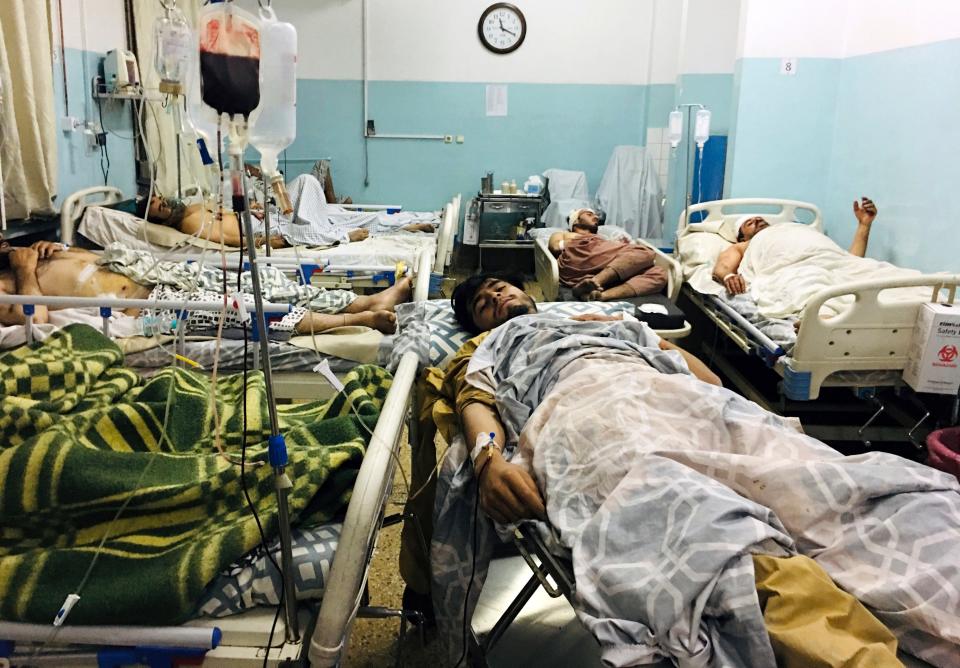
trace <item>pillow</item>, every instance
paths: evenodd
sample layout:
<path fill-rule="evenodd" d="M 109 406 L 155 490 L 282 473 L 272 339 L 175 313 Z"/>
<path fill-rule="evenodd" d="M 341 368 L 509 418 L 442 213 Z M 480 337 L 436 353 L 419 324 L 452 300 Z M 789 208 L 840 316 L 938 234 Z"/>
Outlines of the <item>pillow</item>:
<path fill-rule="evenodd" d="M 398 318 L 398 334 L 394 336 L 386 366 L 394 371 L 405 351 L 416 351 L 422 366 L 444 367 L 453 357 L 459 348 L 473 336 L 460 328 L 454 317 L 453 310 L 449 300 L 444 299 L 409 303 L 397 305 L 396 310 Z M 636 308 L 631 304 L 624 302 L 547 302 L 537 304 L 539 312 L 555 313 L 564 316 L 570 316 L 587 313 L 599 313 L 611 315 L 623 312 L 632 314 Z"/>
<path fill-rule="evenodd" d="M 732 244 L 717 234 L 705 232 L 685 234 L 678 242 L 679 259 L 683 268 L 684 278 L 688 279 L 698 267 L 708 264 L 712 267 L 720 253 Z"/>
<path fill-rule="evenodd" d="M 602 225 L 598 227 L 597 235 L 609 240 L 624 240 L 631 241 L 632 239 L 628 232 L 619 226 L 611 225 Z M 532 239 L 537 240 L 541 238 L 548 240 L 551 235 L 556 232 L 567 232 L 571 230 L 554 227 L 544 227 L 542 228 L 534 228 L 528 231 L 528 236 Z"/>

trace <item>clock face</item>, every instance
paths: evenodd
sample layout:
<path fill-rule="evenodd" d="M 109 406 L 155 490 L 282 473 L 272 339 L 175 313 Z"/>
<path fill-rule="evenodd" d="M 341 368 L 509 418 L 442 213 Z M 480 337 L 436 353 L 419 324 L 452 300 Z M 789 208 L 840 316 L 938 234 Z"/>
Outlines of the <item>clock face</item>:
<path fill-rule="evenodd" d="M 508 3 L 495 3 L 485 10 L 480 19 L 478 26 L 478 33 L 481 41 L 487 49 L 496 53 L 505 54 L 516 50 L 522 43 L 525 37 L 526 29 L 525 18 L 518 8 Z"/>

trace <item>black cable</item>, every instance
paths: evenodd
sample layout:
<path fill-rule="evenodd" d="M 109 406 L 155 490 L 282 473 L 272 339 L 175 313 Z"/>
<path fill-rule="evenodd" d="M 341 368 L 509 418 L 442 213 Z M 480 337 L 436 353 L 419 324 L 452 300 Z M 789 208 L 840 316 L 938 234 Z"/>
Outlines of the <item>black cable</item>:
<path fill-rule="evenodd" d="M 480 492 L 480 480 L 478 476 L 476 483 L 477 487 L 474 506 L 473 521 L 472 552 L 472 561 L 471 572 L 464 602 L 463 614 L 462 637 L 462 652 L 453 668 L 458 668 L 466 657 L 468 648 L 468 620 L 469 600 L 474 580 L 476 570 L 478 533 L 479 533 L 478 520 L 478 515 Z"/>
<path fill-rule="evenodd" d="M 101 101 L 98 96 L 96 99 L 101 133 L 96 133 L 95 137 L 100 150 L 100 164 L 101 170 L 105 187 L 108 183 L 108 178 L 111 167 L 103 121 L 102 106 Z M 100 135 L 104 133 L 103 143 L 100 143 Z"/>
<path fill-rule="evenodd" d="M 247 413 L 247 389 L 249 369 L 249 326 L 244 322 L 243 371 L 242 435 L 241 454 L 241 485 L 246 502 L 257 525 L 265 555 L 276 570 L 281 579 L 281 589 L 277 608 L 268 638 L 263 664 L 266 668 L 280 612 L 284 607 L 284 593 L 282 584 L 283 572 L 273 555 L 267 543 L 266 534 L 255 506 L 250 497 L 245 474 L 248 418 Z M 240 299 L 242 297 L 243 250 L 238 255 L 236 288 Z M 237 214 L 238 231 L 240 239 L 240 248 L 244 249 L 244 229 L 240 222 L 240 215 Z M 221 174 L 223 170 L 220 130 L 218 126 L 218 161 Z M 222 184 L 219 192 L 221 205 L 217 213 L 221 218 L 221 231 L 222 229 Z M 226 288 L 226 272 L 223 272 L 223 283 Z M 258 327 L 258 322 L 252 322 L 252 327 Z M 250 271 L 256 270 L 253 266 Z"/>
<path fill-rule="evenodd" d="M 267 645 L 264 655 L 263 668 L 267 668 L 268 664 L 270 647 L 271 648 L 281 610 L 283 610 L 285 605 L 285 598 L 283 588 L 281 588 L 281 593 L 278 604 L 271 627 Z"/>

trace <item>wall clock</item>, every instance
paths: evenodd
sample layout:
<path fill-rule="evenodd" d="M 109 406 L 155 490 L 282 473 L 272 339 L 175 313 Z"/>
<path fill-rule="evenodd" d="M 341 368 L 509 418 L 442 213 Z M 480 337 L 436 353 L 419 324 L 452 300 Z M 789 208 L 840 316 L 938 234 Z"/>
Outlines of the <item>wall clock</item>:
<path fill-rule="evenodd" d="M 506 54 L 516 50 L 524 41 L 527 27 L 525 18 L 521 11 L 514 5 L 503 2 L 499 2 L 491 5 L 483 12 L 478 23 L 478 35 L 483 45 L 492 52 L 499 54 Z"/>

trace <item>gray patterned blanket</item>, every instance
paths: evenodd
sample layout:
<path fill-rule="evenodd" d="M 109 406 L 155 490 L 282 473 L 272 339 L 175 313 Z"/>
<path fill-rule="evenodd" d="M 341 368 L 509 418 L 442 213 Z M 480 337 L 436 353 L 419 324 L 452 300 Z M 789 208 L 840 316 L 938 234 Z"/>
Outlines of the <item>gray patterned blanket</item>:
<path fill-rule="evenodd" d="M 794 424 L 725 389 L 702 383 L 688 373 L 677 358 L 656 348 L 656 337 L 640 323 L 573 323 L 529 316 L 512 321 L 490 335 L 475 355 L 470 376 L 496 388 L 497 405 L 509 433 L 519 434 L 512 461 L 530 469 L 546 501 L 547 513 L 575 570 L 577 615 L 600 642 L 605 662 L 616 667 L 648 663 L 662 657 L 690 666 L 776 666 L 757 599 L 751 554 L 803 554 L 815 559 L 841 587 L 859 598 L 897 635 L 901 649 L 937 666 L 953 666 L 960 647 L 960 491 L 956 480 L 921 465 L 882 452 L 846 458 L 797 430 Z M 432 557 L 434 564 L 434 602 L 455 656 L 459 653 L 462 613 L 474 555 L 478 561 L 470 605 L 474 606 L 496 536 L 480 512 L 476 555 L 472 554 L 475 483 L 462 440 L 445 461 L 438 489 Z"/>

